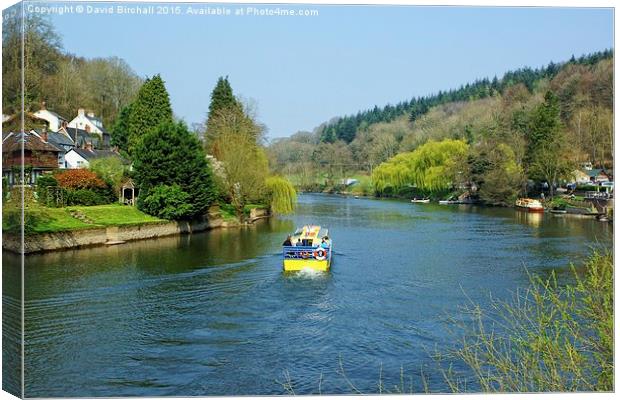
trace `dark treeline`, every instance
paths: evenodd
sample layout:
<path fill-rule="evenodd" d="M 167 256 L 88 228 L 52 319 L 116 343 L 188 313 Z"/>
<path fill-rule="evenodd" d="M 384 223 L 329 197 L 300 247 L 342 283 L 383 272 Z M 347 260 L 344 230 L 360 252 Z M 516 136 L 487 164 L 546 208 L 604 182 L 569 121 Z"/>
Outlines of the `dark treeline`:
<path fill-rule="evenodd" d="M 390 122 L 405 114 L 409 114 L 409 119 L 412 123 L 420 116 L 428 112 L 429 108 L 448 103 L 481 99 L 498 94 L 503 94 L 506 88 L 522 83 L 529 91 L 533 91 L 535 83 L 542 79 L 551 79 L 555 76 L 567 65 L 571 64 L 592 66 L 605 59 L 613 58 L 613 52 L 611 48 L 575 58 L 574 55 L 569 61 L 557 63 L 551 62 L 545 67 L 535 69 L 526 67 L 505 73 L 501 80 L 496 77 L 492 79 L 484 78 L 451 90 L 438 92 L 427 96 L 418 97 L 393 105 L 389 104 L 381 109 L 377 106 L 370 110 L 358 112 L 356 115 L 346 116 L 338 119 L 334 122 L 325 124 L 319 131 L 321 141 L 332 143 L 339 140 L 349 143 L 354 140 L 358 131 L 364 129 L 372 124 L 383 122 Z"/>

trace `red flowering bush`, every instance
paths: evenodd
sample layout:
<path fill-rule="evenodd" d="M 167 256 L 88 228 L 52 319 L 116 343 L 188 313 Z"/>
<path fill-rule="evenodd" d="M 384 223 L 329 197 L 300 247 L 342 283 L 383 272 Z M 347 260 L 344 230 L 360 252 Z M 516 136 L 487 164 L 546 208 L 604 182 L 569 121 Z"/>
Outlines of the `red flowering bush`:
<path fill-rule="evenodd" d="M 67 189 L 102 189 L 107 187 L 107 184 L 92 171 L 85 169 L 68 169 L 56 174 L 55 177 L 59 185 L 60 186 Z"/>

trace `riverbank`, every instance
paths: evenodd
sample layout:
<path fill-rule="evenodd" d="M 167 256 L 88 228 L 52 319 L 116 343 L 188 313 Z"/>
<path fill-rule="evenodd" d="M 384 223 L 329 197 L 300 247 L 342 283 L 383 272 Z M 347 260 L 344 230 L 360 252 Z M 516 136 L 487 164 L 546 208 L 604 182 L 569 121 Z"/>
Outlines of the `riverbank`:
<path fill-rule="evenodd" d="M 25 254 L 74 248 L 122 244 L 131 241 L 149 239 L 205 231 L 210 229 L 239 227 L 248 225 L 259 219 L 269 217 L 269 212 L 266 208 L 256 207 L 249 209 L 247 221 L 242 223 L 236 218 L 221 212 L 219 206 L 212 206 L 204 218 L 192 221 L 172 221 L 156 218 L 143 213 L 134 207 L 119 205 L 68 207 L 56 209 L 42 208 L 29 209 L 26 214 L 26 223 L 23 250 Z M 4 212 L 2 248 L 19 254 L 22 250 L 21 235 L 13 212 Z"/>

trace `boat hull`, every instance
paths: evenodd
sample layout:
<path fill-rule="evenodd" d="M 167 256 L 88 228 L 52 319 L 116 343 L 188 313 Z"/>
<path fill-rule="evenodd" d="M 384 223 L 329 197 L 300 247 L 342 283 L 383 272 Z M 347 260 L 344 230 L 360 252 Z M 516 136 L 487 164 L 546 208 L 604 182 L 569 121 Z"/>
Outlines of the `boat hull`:
<path fill-rule="evenodd" d="M 308 269 L 312 270 L 321 271 L 329 271 L 330 267 L 330 260 L 302 259 L 285 259 L 283 262 L 284 271 L 300 271 Z"/>

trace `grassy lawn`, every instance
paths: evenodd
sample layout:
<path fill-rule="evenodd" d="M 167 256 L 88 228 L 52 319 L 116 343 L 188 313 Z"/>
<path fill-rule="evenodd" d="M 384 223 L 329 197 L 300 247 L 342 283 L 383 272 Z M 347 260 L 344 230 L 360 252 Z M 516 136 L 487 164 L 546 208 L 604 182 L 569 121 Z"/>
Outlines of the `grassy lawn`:
<path fill-rule="evenodd" d="M 74 206 L 62 208 L 50 208 L 37 205 L 30 205 L 26 208 L 25 219 L 26 225 L 25 230 L 27 234 L 38 233 L 48 233 L 93 228 L 164 221 L 143 213 L 134 207 L 112 204 L 100 206 Z M 20 228 L 20 210 L 12 207 L 3 207 L 2 229 L 7 232 L 18 233 Z M 73 216 L 77 212 L 86 218 L 80 219 Z"/>
<path fill-rule="evenodd" d="M 94 224 L 103 226 L 118 225 L 125 225 L 165 221 L 161 219 L 148 215 L 140 211 L 135 207 L 128 206 L 117 204 L 108 204 L 110 205 L 90 206 L 76 206 L 66 207 L 67 212 L 77 212 L 83 215 Z"/>

